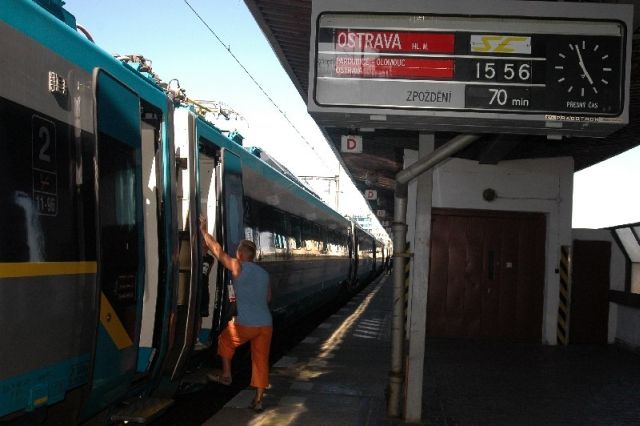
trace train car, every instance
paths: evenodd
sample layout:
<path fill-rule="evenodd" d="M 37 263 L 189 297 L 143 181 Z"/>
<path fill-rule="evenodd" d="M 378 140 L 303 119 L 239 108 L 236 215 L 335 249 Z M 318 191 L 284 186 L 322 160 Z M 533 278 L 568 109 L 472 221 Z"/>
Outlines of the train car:
<path fill-rule="evenodd" d="M 375 239 L 375 260 L 376 258 L 375 270 L 376 274 L 381 273 L 385 267 L 386 259 L 385 244 L 381 240 Z"/>
<path fill-rule="evenodd" d="M 177 163 L 184 164 L 178 172 L 178 231 L 180 235 L 177 328 L 182 331 L 178 344 L 181 348 L 178 357 L 185 361 L 195 338 L 209 346 L 225 324 L 230 275 L 214 261 L 208 278 L 192 272 L 201 270 L 205 256 L 199 243 L 198 216 L 203 215 L 208 218 L 209 232 L 218 237 L 226 251 L 233 254 L 240 239 L 251 239 L 257 246 L 257 262 L 269 272 L 273 294 L 272 311 L 277 325 L 299 318 L 310 310 L 335 297 L 348 286 L 350 274 L 349 221 L 331 209 L 301 185 L 285 176 L 226 136 L 196 113 L 193 107 L 180 107 L 174 113 Z M 181 362 L 174 364 L 173 377 L 178 377 Z"/>
<path fill-rule="evenodd" d="M 356 247 L 355 253 L 356 272 L 355 276 L 357 283 L 355 288 L 360 288 L 371 280 L 377 272 L 376 264 L 377 260 L 376 253 L 376 238 L 356 224 L 354 222 L 353 229 L 354 247 Z"/>
<path fill-rule="evenodd" d="M 0 8 L 0 49 L 3 55 L 0 92 L 0 198 L 3 210 L 0 226 L 0 410 L 0 418 L 27 412 L 46 416 L 45 408 L 66 400 L 65 422 L 69 423 L 92 416 L 130 394 L 138 394 L 157 380 L 170 344 L 168 331 L 176 271 L 172 183 L 167 165 L 174 161 L 171 146 L 171 102 L 163 91 L 138 72 L 116 60 L 76 33 L 73 17 L 53 1 L 49 3 L 51 14 L 35 2 L 22 0 Z"/>
<path fill-rule="evenodd" d="M 147 421 L 168 407 L 198 340 L 211 347 L 227 316 L 229 275 L 203 252 L 197 217 L 207 215 L 209 228 L 231 254 L 242 237 L 253 240 L 258 248 L 258 261 L 271 274 L 274 297 L 273 310 L 277 322 L 294 321 L 304 313 L 371 278 L 375 271 L 376 252 L 374 240 L 296 183 L 257 158 L 203 119 L 193 106 L 181 104 L 177 93 L 158 80 L 142 58 L 129 64 L 118 61 L 75 32 L 74 18 L 56 0 L 18 0 L 0 10 L 0 76 L 0 202 L 3 207 L 0 231 L 0 421 L 44 421 L 68 425 L 83 421 Z M 127 400 L 131 402 L 122 411 L 117 404 Z"/>

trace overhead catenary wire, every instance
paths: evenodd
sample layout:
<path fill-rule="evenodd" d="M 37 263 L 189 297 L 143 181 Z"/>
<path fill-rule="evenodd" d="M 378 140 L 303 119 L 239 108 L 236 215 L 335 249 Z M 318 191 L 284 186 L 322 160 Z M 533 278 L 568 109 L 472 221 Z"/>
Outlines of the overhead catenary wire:
<path fill-rule="evenodd" d="M 274 100 L 269 94 L 251 73 L 242 63 L 239 59 L 231 50 L 230 45 L 225 44 L 215 31 L 189 2 L 188 0 L 183 0 L 184 2 L 197 18 L 208 30 L 213 36 L 223 47 L 270 102 L 284 118 L 290 126 L 299 136 L 302 140 L 312 151 L 316 156 L 325 166 L 329 167 L 326 163 L 326 161 L 315 148 L 311 143 L 294 124 L 283 110 Z"/>

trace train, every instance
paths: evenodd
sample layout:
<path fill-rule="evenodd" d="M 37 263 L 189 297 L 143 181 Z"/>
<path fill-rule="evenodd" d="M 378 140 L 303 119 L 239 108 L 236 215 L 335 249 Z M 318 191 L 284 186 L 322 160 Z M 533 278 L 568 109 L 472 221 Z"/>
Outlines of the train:
<path fill-rule="evenodd" d="M 332 300 L 356 292 L 384 269 L 389 257 L 387 246 L 329 207 L 305 186 L 243 146 L 241 135 L 225 133 L 204 118 L 202 107 L 187 100 L 182 90 L 159 80 L 143 57 L 114 58 L 77 31 L 75 20 L 59 0 L 15 0 L 0 9 L 0 228 L 0 422 L 58 424 L 126 421 L 146 423 L 169 406 L 197 346 L 212 348 L 230 313 L 229 274 L 205 252 L 197 226 L 200 215 L 208 217 L 208 228 L 231 254 L 242 238 L 256 242 L 258 263 L 269 272 L 273 293 L 272 309 L 275 323 L 283 325 Z"/>

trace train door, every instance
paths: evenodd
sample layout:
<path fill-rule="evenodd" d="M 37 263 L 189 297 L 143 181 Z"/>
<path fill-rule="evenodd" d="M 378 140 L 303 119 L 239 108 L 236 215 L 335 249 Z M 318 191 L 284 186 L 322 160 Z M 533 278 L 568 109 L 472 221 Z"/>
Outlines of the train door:
<path fill-rule="evenodd" d="M 98 71 L 95 78 L 98 158 L 98 278 L 100 289 L 98 336 L 96 344 L 92 391 L 85 408 L 85 413 L 96 412 L 108 406 L 124 394 L 135 374 L 137 363 L 137 347 L 140 322 L 141 296 L 144 285 L 144 219 L 142 201 L 140 100 L 137 95 L 104 72 Z"/>
<path fill-rule="evenodd" d="M 372 259 L 372 274 L 376 274 L 375 273 L 378 269 L 378 258 L 379 260 L 378 249 L 379 249 L 377 241 L 374 238 L 373 242 Z"/>
<path fill-rule="evenodd" d="M 358 246 L 357 231 L 353 223 L 351 223 L 349 230 L 349 246 L 350 268 L 350 286 L 353 291 L 357 288 L 358 276 L 359 250 Z"/>
<path fill-rule="evenodd" d="M 223 202 L 221 210 L 221 217 L 223 224 L 220 235 L 223 247 L 226 252 L 234 257 L 239 241 L 245 238 L 244 225 L 244 195 L 241 162 L 239 157 L 227 150 L 222 150 L 222 162 L 221 166 L 222 178 L 222 190 Z M 228 292 L 231 282 L 231 275 L 227 270 L 223 270 L 217 286 L 212 328 L 216 333 L 222 330 L 230 317 L 229 311 L 230 305 Z"/>
<path fill-rule="evenodd" d="M 225 250 L 233 255 L 240 239 L 244 238 L 242 174 L 239 157 L 223 149 L 217 150 L 214 145 L 206 140 L 198 138 L 198 120 L 187 109 L 176 112 L 175 126 L 176 132 L 177 181 L 179 244 L 179 280 L 176 297 L 176 306 L 174 322 L 174 345 L 167 363 L 172 381 L 179 377 L 192 350 L 202 324 L 210 329 L 202 333 L 206 339 L 211 332 L 217 332 L 222 325 L 228 303 L 224 302 L 227 290 L 221 282 L 230 280 L 226 273 L 215 272 L 214 276 L 209 275 L 209 282 L 203 282 L 202 277 L 204 254 L 198 221 L 201 213 L 208 213 L 210 231 L 215 231 Z M 211 321 L 202 322 L 201 301 L 207 288 L 212 285 L 216 286 L 206 310 L 212 316 Z M 211 222 L 212 210 L 217 202 L 219 211 Z M 211 182 L 221 183 L 213 193 Z M 206 191 L 206 211 L 204 211 L 204 191 Z M 222 194 L 220 198 L 211 194 Z M 208 183 L 208 190 L 202 187 Z M 212 312 L 208 311 L 213 302 Z"/>
<path fill-rule="evenodd" d="M 221 225 L 222 171 L 222 161 L 220 149 L 206 139 L 200 138 L 199 145 L 198 174 L 199 178 L 198 191 L 200 214 L 207 218 L 207 231 L 217 239 L 221 240 Z M 209 250 L 204 247 L 201 255 L 203 262 L 200 286 L 199 315 L 201 319 L 197 337 L 200 343 L 209 346 L 211 342 L 211 332 L 213 328 L 218 283 L 222 281 L 222 273 L 218 262 Z"/>
<path fill-rule="evenodd" d="M 137 362 L 137 372 L 143 374 L 148 372 L 159 354 L 162 333 L 163 317 L 162 306 L 159 302 L 165 299 L 165 288 L 167 269 L 165 262 L 168 243 L 162 224 L 166 210 L 162 210 L 163 167 L 162 154 L 164 149 L 161 134 L 161 126 L 163 118 L 162 111 L 142 100 L 141 111 L 141 149 L 144 226 L 145 270 L 144 290 L 142 294 L 142 305 L 139 346 Z"/>
<path fill-rule="evenodd" d="M 198 258 L 201 251 L 199 247 L 199 229 L 198 224 L 199 208 L 196 197 L 197 187 L 198 148 L 196 143 L 195 126 L 195 119 L 188 110 L 180 110 L 175 113 L 175 137 L 177 217 L 178 241 L 178 259 L 179 268 L 178 281 L 174 297 L 174 308 L 171 321 L 171 347 L 166 366 L 172 380 L 179 376 L 186 362 L 194 342 L 194 331 L 197 315 L 197 293 L 199 277 L 198 269 L 202 267 L 202 262 Z"/>

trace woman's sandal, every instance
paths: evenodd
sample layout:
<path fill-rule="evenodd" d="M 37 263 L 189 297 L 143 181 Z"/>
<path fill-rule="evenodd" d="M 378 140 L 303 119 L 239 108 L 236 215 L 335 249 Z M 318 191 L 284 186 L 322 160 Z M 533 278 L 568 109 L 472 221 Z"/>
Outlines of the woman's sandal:
<path fill-rule="evenodd" d="M 208 379 L 211 381 L 219 383 L 227 386 L 231 385 L 232 381 L 232 378 L 223 376 L 222 373 L 217 372 L 215 373 L 211 373 L 207 374 Z"/>
<path fill-rule="evenodd" d="M 263 411 L 264 409 L 262 400 L 258 401 L 254 400 L 252 400 L 250 407 L 252 409 L 257 413 L 259 413 Z"/>

